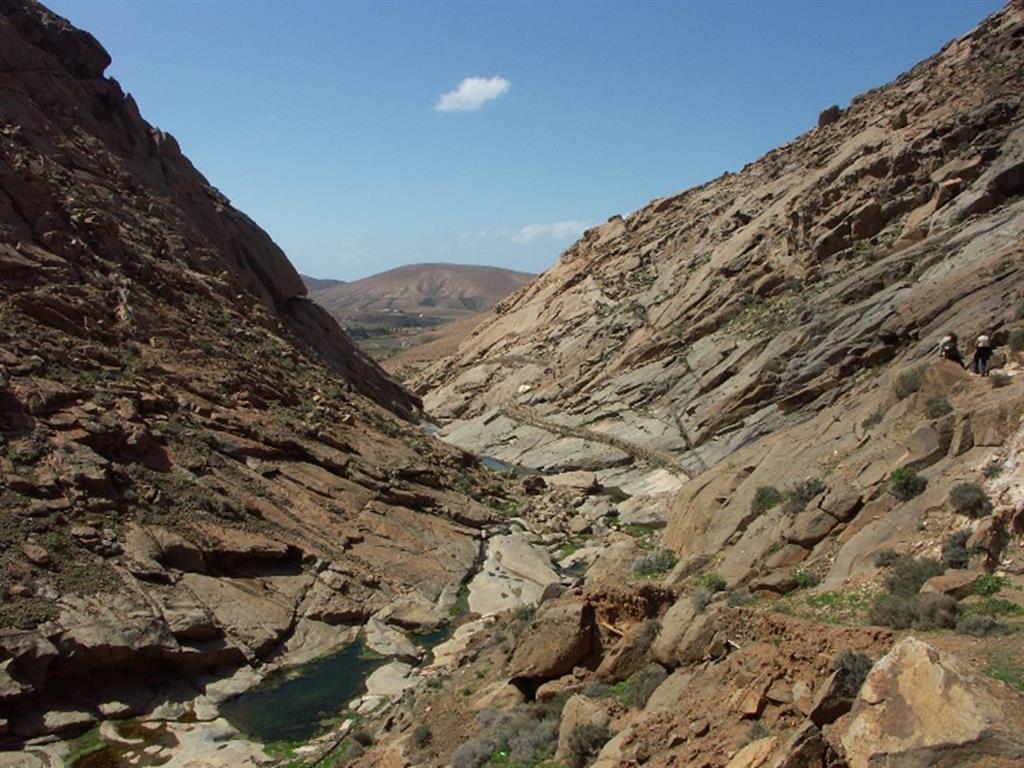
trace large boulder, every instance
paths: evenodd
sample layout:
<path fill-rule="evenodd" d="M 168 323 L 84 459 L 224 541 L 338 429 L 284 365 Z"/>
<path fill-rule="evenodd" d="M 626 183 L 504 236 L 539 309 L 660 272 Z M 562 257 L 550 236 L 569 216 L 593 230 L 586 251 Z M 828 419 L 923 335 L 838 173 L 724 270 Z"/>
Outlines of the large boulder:
<path fill-rule="evenodd" d="M 513 654 L 510 664 L 511 676 L 515 679 L 551 680 L 568 673 L 589 654 L 592 648 L 595 627 L 593 607 L 584 602 L 561 602 L 546 605 L 523 634 Z"/>
<path fill-rule="evenodd" d="M 883 765 L 912 768 L 1024 764 L 1024 696 L 1007 685 L 974 674 L 966 669 L 954 658 L 911 636 L 901 641 L 875 665 L 863 685 L 841 738 L 849 768 L 866 768 Z"/>

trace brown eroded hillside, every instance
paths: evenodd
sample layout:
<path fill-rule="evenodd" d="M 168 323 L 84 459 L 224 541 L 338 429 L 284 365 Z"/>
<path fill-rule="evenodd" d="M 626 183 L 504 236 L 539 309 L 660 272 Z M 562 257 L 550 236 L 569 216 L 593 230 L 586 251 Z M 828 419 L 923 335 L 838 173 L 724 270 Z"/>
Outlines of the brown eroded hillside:
<path fill-rule="evenodd" d="M 446 310 L 461 313 L 482 311 L 494 305 L 531 281 L 535 275 L 487 266 L 447 264 L 415 264 L 403 266 L 365 278 L 315 291 L 313 298 L 343 323 L 359 322 L 361 315 L 394 312 L 417 314 L 439 313 Z"/>

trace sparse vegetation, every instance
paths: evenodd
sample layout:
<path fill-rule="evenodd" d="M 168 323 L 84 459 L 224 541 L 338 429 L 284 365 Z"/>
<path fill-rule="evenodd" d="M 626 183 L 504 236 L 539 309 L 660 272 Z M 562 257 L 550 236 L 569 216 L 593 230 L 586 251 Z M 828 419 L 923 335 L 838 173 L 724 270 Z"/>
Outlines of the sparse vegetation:
<path fill-rule="evenodd" d="M 953 412 L 953 407 L 946 398 L 939 396 L 933 396 L 926 401 L 925 408 L 925 415 L 930 419 L 936 419 Z"/>
<path fill-rule="evenodd" d="M 803 510 L 809 502 L 825 489 L 824 483 L 819 478 L 809 478 L 792 485 L 786 492 L 786 511 L 791 514 L 796 514 Z"/>
<path fill-rule="evenodd" d="M 966 545 L 971 533 L 970 529 L 962 529 L 951 534 L 942 544 L 942 563 L 945 568 L 965 569 L 969 566 L 970 553 Z"/>
<path fill-rule="evenodd" d="M 1003 470 L 1002 464 L 997 461 L 991 461 L 990 463 L 986 464 L 983 470 L 983 476 L 987 479 L 992 479 L 999 476 Z"/>
<path fill-rule="evenodd" d="M 927 580 L 943 573 L 945 569 L 939 561 L 928 557 L 916 558 L 906 555 L 898 555 L 889 564 L 890 571 L 886 576 L 883 583 L 887 591 L 891 594 L 906 597 L 916 595 Z"/>
<path fill-rule="evenodd" d="M 869 621 L 874 624 L 900 629 L 914 628 L 921 629 L 951 628 L 955 626 L 959 612 L 959 607 L 955 599 L 944 594 L 930 593 L 929 594 L 908 596 L 897 594 L 891 594 L 880 597 L 872 606 L 869 613 Z"/>
<path fill-rule="evenodd" d="M 904 399 L 919 391 L 923 384 L 923 370 L 920 368 L 915 368 L 900 373 L 896 380 L 894 387 L 895 393 L 900 400 Z"/>
<path fill-rule="evenodd" d="M 997 633 L 1000 629 L 1000 625 L 990 616 L 985 614 L 971 613 L 962 615 L 958 620 L 955 628 L 957 633 L 961 634 L 965 634 L 977 637 L 983 637 Z"/>
<path fill-rule="evenodd" d="M 992 386 L 998 388 L 1008 386 L 1011 382 L 1011 377 L 1005 373 L 999 372 L 994 372 L 989 377 Z"/>
<path fill-rule="evenodd" d="M 1024 666 L 1001 658 L 990 657 L 989 663 L 985 667 L 983 671 L 991 677 L 1007 684 L 1021 691 L 1024 691 Z"/>
<path fill-rule="evenodd" d="M 890 478 L 890 488 L 892 492 L 898 499 L 906 501 L 920 495 L 925 489 L 927 485 L 927 480 L 916 473 L 912 468 L 904 467 L 892 472 Z"/>
<path fill-rule="evenodd" d="M 638 709 L 642 709 L 655 691 L 667 677 L 667 673 L 659 664 L 651 663 L 641 669 L 625 680 L 613 685 L 608 685 L 598 682 L 592 683 L 586 690 L 587 695 L 597 698 L 614 698 L 627 707 Z"/>
<path fill-rule="evenodd" d="M 726 580 L 721 576 L 714 572 L 706 572 L 700 576 L 698 584 L 712 594 L 722 591 L 726 588 L 727 584 Z"/>
<path fill-rule="evenodd" d="M 873 660 L 866 654 L 845 649 L 835 657 L 832 668 L 843 673 L 842 692 L 852 698 L 858 694 L 874 664 Z"/>
<path fill-rule="evenodd" d="M 559 697 L 549 702 L 522 704 L 507 712 L 486 709 L 477 716 L 484 729 L 484 733 L 464 743 L 453 753 L 450 764 L 454 768 L 481 768 L 486 765 L 517 766 L 535 766 L 551 757 L 556 746 L 560 719 L 566 697 Z"/>
<path fill-rule="evenodd" d="M 665 574 L 672 570 L 678 560 L 676 553 L 669 549 L 659 549 L 646 554 L 635 563 L 633 570 L 635 574 L 644 578 L 656 578 Z"/>
<path fill-rule="evenodd" d="M 811 588 L 817 586 L 819 582 L 818 576 L 810 572 L 801 570 L 794 573 L 794 578 L 796 581 L 799 589 Z"/>
<path fill-rule="evenodd" d="M 606 726 L 594 724 L 585 724 L 576 727 L 569 736 L 568 749 L 566 761 L 569 768 L 586 768 L 597 756 L 603 746 L 611 737 L 611 733 Z"/>
<path fill-rule="evenodd" d="M 951 505 L 956 512 L 971 518 L 979 518 L 989 514 L 993 508 L 992 504 L 984 490 L 977 484 L 964 482 L 958 484 L 951 489 L 949 497 Z"/>
<path fill-rule="evenodd" d="M 783 495 L 778 489 L 773 486 L 762 486 L 757 488 L 754 497 L 751 502 L 750 510 L 753 515 L 759 516 L 777 505 L 783 501 Z"/>
<path fill-rule="evenodd" d="M 999 593 L 1002 589 L 1006 582 L 1004 578 L 994 574 L 985 574 L 978 577 L 972 585 L 972 593 L 976 595 L 989 596 Z"/>

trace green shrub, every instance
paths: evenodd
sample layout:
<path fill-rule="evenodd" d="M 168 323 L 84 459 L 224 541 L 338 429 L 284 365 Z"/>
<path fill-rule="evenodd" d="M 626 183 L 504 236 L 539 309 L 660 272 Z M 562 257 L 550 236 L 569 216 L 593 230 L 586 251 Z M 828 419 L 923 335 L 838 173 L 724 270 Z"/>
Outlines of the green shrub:
<path fill-rule="evenodd" d="M 972 613 L 963 615 L 959 618 L 956 624 L 956 632 L 962 634 L 966 634 L 977 637 L 984 637 L 998 632 L 1000 628 L 999 624 L 990 616 L 983 614 Z"/>
<path fill-rule="evenodd" d="M 992 386 L 998 388 L 1008 386 L 1011 382 L 1011 377 L 1004 373 L 998 372 L 993 372 L 989 378 Z"/>
<path fill-rule="evenodd" d="M 575 727 L 569 736 L 566 760 L 567 768 L 585 768 L 593 762 L 604 745 L 610 739 L 611 734 L 606 726 L 594 724 L 585 724 Z"/>
<path fill-rule="evenodd" d="M 966 546 L 967 542 L 971 535 L 970 529 L 962 529 L 951 534 L 942 544 L 942 564 L 946 568 L 964 569 L 968 567 L 970 554 Z"/>
<path fill-rule="evenodd" d="M 976 595 L 989 596 L 996 594 L 1001 591 L 1005 583 L 1005 579 L 995 574 L 986 574 L 978 577 L 974 582 L 972 586 L 972 593 Z"/>
<path fill-rule="evenodd" d="M 899 499 L 905 501 L 914 498 L 923 492 L 927 485 L 927 480 L 919 475 L 912 469 L 908 467 L 903 467 L 892 472 L 890 486 L 892 493 Z"/>
<path fill-rule="evenodd" d="M 647 578 L 653 578 L 669 572 L 674 567 L 678 560 L 676 553 L 669 549 L 661 549 L 648 553 L 635 563 L 633 570 L 635 574 Z"/>
<path fill-rule="evenodd" d="M 1003 470 L 1003 466 L 997 461 L 993 461 L 985 465 L 983 472 L 984 477 L 988 479 L 992 479 L 999 476 Z"/>
<path fill-rule="evenodd" d="M 756 516 L 760 515 L 779 504 L 784 499 L 783 495 L 778 489 L 773 486 L 762 486 L 757 489 L 754 497 L 751 502 L 750 511 Z"/>
<path fill-rule="evenodd" d="M 923 384 L 923 371 L 920 367 L 900 373 L 895 383 L 894 388 L 896 396 L 902 400 L 919 391 Z"/>
<path fill-rule="evenodd" d="M 889 565 L 890 570 L 883 582 L 886 589 L 890 594 L 906 597 L 916 595 L 927 580 L 944 572 L 944 566 L 936 560 L 924 557 L 916 558 L 906 555 L 899 555 Z"/>
<path fill-rule="evenodd" d="M 959 483 L 951 489 L 949 497 L 951 505 L 956 512 L 971 518 L 979 518 L 989 514 L 992 510 L 993 506 L 986 493 L 979 485 L 972 483 Z"/>
<path fill-rule="evenodd" d="M 810 572 L 800 570 L 793 575 L 797 583 L 798 589 L 811 588 L 818 585 L 819 581 L 818 577 L 814 574 Z"/>
<path fill-rule="evenodd" d="M 841 691 L 850 698 L 855 697 L 859 692 L 874 663 L 868 655 L 846 649 L 841 652 L 833 661 L 832 665 L 833 669 L 842 673 Z"/>
<path fill-rule="evenodd" d="M 700 586 L 712 593 L 723 591 L 727 585 L 726 580 L 719 574 L 712 572 L 706 572 L 700 576 L 699 581 Z"/>
<path fill-rule="evenodd" d="M 1008 345 L 1011 351 L 1018 353 L 1024 351 L 1024 329 L 1013 329 L 1008 336 Z"/>
<path fill-rule="evenodd" d="M 925 405 L 925 414 L 930 419 L 937 419 L 950 413 L 954 410 L 952 406 L 946 398 L 939 396 L 934 396 L 929 398 Z"/>
<path fill-rule="evenodd" d="M 803 510 L 809 502 L 825 489 L 824 483 L 819 478 L 811 478 L 796 483 L 786 491 L 786 511 L 792 514 L 796 514 Z"/>

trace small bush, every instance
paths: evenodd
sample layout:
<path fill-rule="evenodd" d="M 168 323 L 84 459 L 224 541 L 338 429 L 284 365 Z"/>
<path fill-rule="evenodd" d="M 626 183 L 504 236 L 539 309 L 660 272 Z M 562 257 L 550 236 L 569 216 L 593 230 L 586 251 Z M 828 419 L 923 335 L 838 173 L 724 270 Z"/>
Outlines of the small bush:
<path fill-rule="evenodd" d="M 917 622 L 915 626 L 922 629 L 945 628 L 952 628 L 956 626 L 958 616 L 960 612 L 960 607 L 956 599 L 948 595 L 937 593 L 918 594 L 915 599 L 917 615 Z"/>
<path fill-rule="evenodd" d="M 489 760 L 494 750 L 493 742 L 485 737 L 476 737 L 464 743 L 454 751 L 451 757 L 451 768 L 482 768 Z"/>
<path fill-rule="evenodd" d="M 1011 351 L 1018 353 L 1024 351 L 1024 329 L 1015 329 L 1008 334 L 1008 345 Z"/>
<path fill-rule="evenodd" d="M 811 588 L 818 585 L 819 581 L 818 577 L 813 573 L 806 571 L 798 571 L 793 575 L 797 583 L 798 589 Z"/>
<path fill-rule="evenodd" d="M 905 596 L 897 594 L 884 595 L 876 600 L 869 611 L 869 621 L 874 624 L 900 629 L 916 628 L 921 629 L 952 628 L 956 624 L 959 607 L 955 599 L 947 595 L 932 593 L 921 595 Z"/>
<path fill-rule="evenodd" d="M 575 727 L 569 736 L 566 761 L 569 768 L 586 768 L 597 756 L 604 744 L 610 739 L 611 734 L 605 725 L 586 724 Z"/>
<path fill-rule="evenodd" d="M 946 568 L 964 569 L 968 567 L 970 554 L 966 546 L 967 542 L 972 533 L 968 528 L 954 532 L 942 543 L 942 564 Z"/>
<path fill-rule="evenodd" d="M 892 472 L 890 486 L 892 493 L 899 499 L 905 501 L 913 498 L 921 494 L 925 489 L 927 485 L 927 480 L 916 473 L 913 469 L 904 467 L 896 470 Z"/>
<path fill-rule="evenodd" d="M 998 372 L 993 372 L 989 378 L 992 386 L 998 388 L 1008 386 L 1011 382 L 1011 377 L 1004 373 Z"/>
<path fill-rule="evenodd" d="M 786 493 L 786 511 L 792 514 L 796 514 L 803 510 L 809 502 L 825 489 L 824 483 L 819 478 L 812 478 L 798 482 L 789 488 Z"/>
<path fill-rule="evenodd" d="M 999 476 L 1003 470 L 1003 466 L 997 461 L 993 461 L 985 465 L 983 472 L 984 477 L 988 479 L 992 479 Z"/>
<path fill-rule="evenodd" d="M 659 664 L 651 663 L 632 675 L 624 684 L 621 699 L 622 703 L 632 708 L 641 709 L 645 706 L 653 693 L 667 678 L 667 673 Z"/>
<path fill-rule="evenodd" d="M 977 637 L 984 637 L 998 632 L 1000 628 L 999 624 L 990 616 L 982 614 L 971 613 L 961 616 L 958 620 L 955 628 L 957 633 L 966 634 Z"/>
<path fill-rule="evenodd" d="M 698 584 L 713 594 L 722 591 L 726 588 L 727 584 L 726 580 L 718 574 L 713 572 L 708 572 L 701 575 Z"/>
<path fill-rule="evenodd" d="M 674 567 L 678 560 L 676 553 L 669 549 L 661 549 L 648 553 L 635 563 L 633 570 L 635 574 L 647 578 L 653 578 L 669 572 Z"/>
<path fill-rule="evenodd" d="M 944 572 L 944 567 L 936 560 L 924 557 L 920 558 L 904 555 L 900 555 L 889 565 L 890 571 L 884 579 L 885 588 L 891 594 L 906 597 L 916 595 L 927 580 Z"/>
<path fill-rule="evenodd" d="M 923 384 L 923 371 L 920 367 L 902 372 L 898 377 L 894 386 L 895 393 L 900 400 L 904 399 L 919 391 Z"/>
<path fill-rule="evenodd" d="M 989 596 L 996 594 L 1001 591 L 1005 583 L 1005 579 L 995 574 L 985 574 L 977 578 L 972 586 L 972 593 L 976 595 Z"/>
<path fill-rule="evenodd" d="M 953 407 L 946 398 L 939 396 L 935 396 L 928 399 L 925 405 L 925 414 L 930 419 L 936 419 L 953 412 Z"/>
<path fill-rule="evenodd" d="M 875 562 L 876 567 L 891 567 L 902 555 L 891 549 L 886 549 L 876 553 Z"/>
<path fill-rule="evenodd" d="M 421 750 L 431 743 L 433 736 L 431 727 L 425 723 L 421 723 L 412 730 L 409 741 L 411 746 L 416 750 Z"/>
<path fill-rule="evenodd" d="M 989 514 L 992 510 L 993 506 L 986 493 L 979 485 L 972 483 L 960 483 L 953 487 L 950 492 L 949 498 L 951 505 L 956 512 L 971 518 L 979 518 Z"/>
<path fill-rule="evenodd" d="M 769 510 L 779 504 L 784 499 L 783 495 L 778 489 L 773 486 L 762 486 L 757 489 L 754 497 L 751 502 L 750 510 L 753 515 L 758 516 Z"/>
<path fill-rule="evenodd" d="M 859 692 L 874 663 L 870 657 L 863 653 L 856 652 L 846 649 L 835 658 L 832 665 L 833 669 L 843 673 L 842 692 L 850 698 L 855 697 Z"/>
<path fill-rule="evenodd" d="M 889 594 L 878 598 L 872 605 L 869 611 L 868 619 L 871 624 L 891 627 L 897 629 L 906 629 L 914 626 L 917 616 L 914 599 Z"/>

